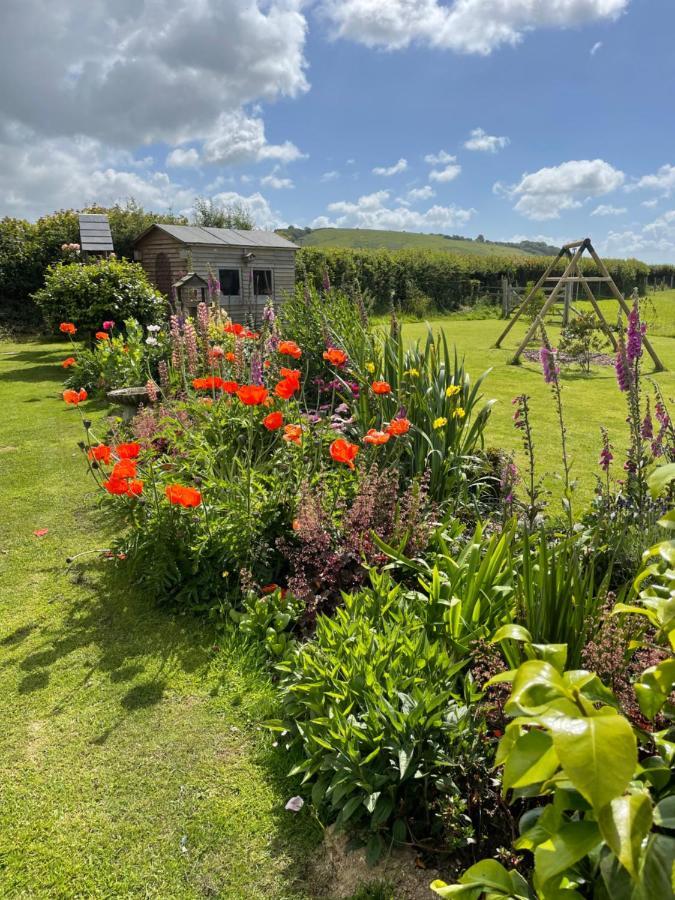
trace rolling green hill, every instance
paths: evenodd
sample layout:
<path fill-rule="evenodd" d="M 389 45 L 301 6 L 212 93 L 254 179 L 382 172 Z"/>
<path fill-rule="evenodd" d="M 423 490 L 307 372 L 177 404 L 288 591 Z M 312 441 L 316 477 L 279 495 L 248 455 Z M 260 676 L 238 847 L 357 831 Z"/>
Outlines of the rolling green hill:
<path fill-rule="evenodd" d="M 453 236 L 382 230 L 335 228 L 301 229 L 292 227 L 282 230 L 283 234 L 301 246 L 333 247 L 367 249 L 412 249 L 441 251 L 459 254 L 488 256 L 492 255 L 524 257 L 555 254 L 558 249 L 536 244 L 526 243 L 519 245 L 474 240 L 457 236 Z"/>

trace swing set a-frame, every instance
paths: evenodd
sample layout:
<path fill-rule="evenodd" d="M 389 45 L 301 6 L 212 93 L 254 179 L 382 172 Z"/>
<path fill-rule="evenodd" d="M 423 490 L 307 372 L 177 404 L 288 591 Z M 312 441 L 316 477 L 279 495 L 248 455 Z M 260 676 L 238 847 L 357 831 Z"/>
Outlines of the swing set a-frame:
<path fill-rule="evenodd" d="M 593 247 L 590 238 L 585 239 L 565 244 L 515 312 L 496 342 L 495 347 L 499 348 L 504 339 L 541 289 L 555 282 L 552 289 L 539 313 L 534 319 L 526 335 L 518 347 L 512 360 L 513 365 L 518 363 L 520 356 L 543 323 L 547 314 L 560 295 L 570 291 L 572 285 L 581 286 L 614 350 L 617 351 L 617 341 L 603 314 L 590 285 L 592 283 L 601 283 L 606 284 L 610 292 L 626 315 L 631 311 L 604 263 Z M 584 276 L 580 262 L 586 250 L 595 262 L 600 275 L 596 276 Z M 655 371 L 663 371 L 664 367 L 649 340 L 645 337 L 643 342 L 655 365 Z M 561 276 L 552 274 L 561 259 L 566 261 L 566 266 Z"/>

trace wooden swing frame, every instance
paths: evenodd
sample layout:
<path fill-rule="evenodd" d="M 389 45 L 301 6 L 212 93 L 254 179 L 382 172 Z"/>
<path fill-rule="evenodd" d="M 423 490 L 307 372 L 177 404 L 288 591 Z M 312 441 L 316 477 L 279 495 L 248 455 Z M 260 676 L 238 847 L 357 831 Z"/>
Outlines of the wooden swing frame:
<path fill-rule="evenodd" d="M 556 257 L 517 309 L 494 345 L 498 348 L 532 300 L 535 295 L 548 281 L 556 283 L 539 313 L 535 318 L 526 335 L 518 347 L 510 363 L 517 364 L 522 353 L 543 322 L 546 315 L 558 296 L 568 285 L 580 284 L 599 319 L 602 328 L 615 351 L 618 347 L 616 339 L 602 312 L 589 283 L 606 283 L 612 295 L 627 317 L 630 312 L 630 308 L 604 263 L 593 247 L 590 237 L 585 239 L 565 244 Z M 589 253 L 600 271 L 600 276 L 585 276 L 581 270 L 580 261 L 585 251 Z M 665 369 L 648 338 L 643 337 L 644 345 L 652 359 L 657 372 Z M 561 259 L 566 260 L 567 264 L 562 276 L 550 275 Z"/>

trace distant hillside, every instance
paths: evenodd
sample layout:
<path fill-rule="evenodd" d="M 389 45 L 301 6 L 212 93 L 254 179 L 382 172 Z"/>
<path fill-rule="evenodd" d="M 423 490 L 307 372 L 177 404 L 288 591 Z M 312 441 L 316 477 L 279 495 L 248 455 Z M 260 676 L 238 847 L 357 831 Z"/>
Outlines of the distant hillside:
<path fill-rule="evenodd" d="M 475 239 L 455 235 L 429 234 L 383 230 L 328 228 L 313 229 L 290 226 L 278 232 L 301 246 L 333 247 L 367 249 L 413 249 L 443 251 L 457 254 L 486 256 L 493 255 L 520 257 L 555 255 L 559 249 L 542 243 L 524 241 L 519 244 L 487 241 L 481 236 Z"/>

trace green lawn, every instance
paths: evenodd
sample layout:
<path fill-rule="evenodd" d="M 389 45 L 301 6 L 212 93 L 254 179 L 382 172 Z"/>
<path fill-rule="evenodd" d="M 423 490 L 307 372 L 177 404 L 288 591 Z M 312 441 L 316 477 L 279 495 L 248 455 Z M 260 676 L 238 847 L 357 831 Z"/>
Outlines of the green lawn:
<path fill-rule="evenodd" d="M 303 882 L 306 861 L 320 837 L 306 807 L 297 817 L 283 809 L 293 786 L 285 780 L 286 762 L 272 748 L 258 724 L 270 710 L 272 689 L 256 669 L 217 644 L 219 639 L 210 627 L 148 607 L 143 598 L 111 588 L 108 565 L 96 555 L 66 571 L 65 556 L 106 545 L 106 529 L 76 444 L 83 435 L 79 413 L 58 399 L 66 344 L 0 344 L 0 481 L 3 499 L 0 526 L 0 689 L 2 700 L 0 753 L 0 896 L 10 898 L 206 898 L 300 898 L 316 896 Z M 50 529 L 44 537 L 34 537 L 34 529 Z"/>
<path fill-rule="evenodd" d="M 474 377 L 492 367 L 484 386 L 485 397 L 497 398 L 487 433 L 487 444 L 512 449 L 521 447 L 513 426 L 511 401 L 518 393 L 530 394 L 538 459 L 541 472 L 551 472 L 545 483 L 558 494 L 560 483 L 554 475 L 561 471 L 559 427 L 550 389 L 544 383 L 539 363 L 523 360 L 520 366 L 508 365 L 515 349 L 526 332 L 528 326 L 518 321 L 499 350 L 492 347 L 506 322 L 497 319 L 473 320 L 458 317 L 447 317 L 429 323 L 435 331 L 442 327 L 450 340 L 465 357 L 468 371 Z M 615 457 L 619 457 L 628 443 L 625 396 L 618 391 L 613 367 L 593 367 L 590 376 L 583 375 L 577 367 L 563 371 L 563 395 L 574 476 L 578 480 L 577 495 L 580 508 L 592 498 L 600 446 L 600 425 L 607 427 L 615 447 Z M 668 400 L 675 397 L 675 290 L 654 295 L 655 321 L 649 332 L 654 346 L 667 370 L 654 376 Z M 404 333 L 410 341 L 426 337 L 426 323 L 406 323 Z M 605 316 L 611 321 L 616 321 L 617 303 L 610 301 L 601 301 Z M 646 374 L 652 373 L 651 360 L 645 353 L 644 365 Z M 550 328 L 550 338 L 555 347 L 558 329 Z M 621 478 L 621 471 L 615 462 L 615 476 Z"/>

